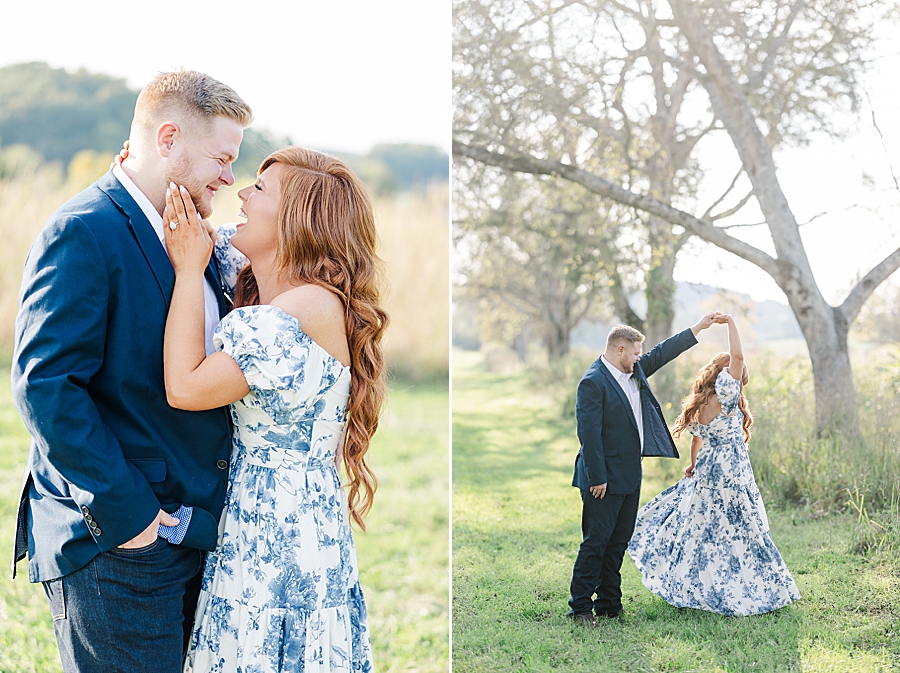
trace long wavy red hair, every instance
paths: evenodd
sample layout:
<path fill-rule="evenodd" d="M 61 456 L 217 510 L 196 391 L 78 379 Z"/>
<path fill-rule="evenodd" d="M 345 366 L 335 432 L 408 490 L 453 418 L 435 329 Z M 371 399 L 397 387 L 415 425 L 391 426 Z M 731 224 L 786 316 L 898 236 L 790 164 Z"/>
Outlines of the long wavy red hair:
<path fill-rule="evenodd" d="M 701 408 L 715 395 L 715 384 L 719 374 L 730 362 L 730 353 L 723 352 L 718 354 L 700 370 L 692 386 L 691 392 L 681 400 L 681 411 L 672 428 L 672 432 L 675 437 L 679 437 L 688 426 L 698 421 Z M 741 389 L 738 406 L 743 413 L 742 427 L 745 442 L 749 442 L 751 435 L 750 429 L 753 424 L 753 418 L 748 406 L 744 393 L 744 388 L 750 379 L 745 365 L 742 370 L 741 383 Z"/>
<path fill-rule="evenodd" d="M 382 264 L 376 253 L 377 237 L 372 205 L 365 186 L 342 161 L 316 151 L 294 146 L 271 153 L 260 165 L 259 174 L 275 163 L 283 164 L 276 258 L 285 277 L 325 287 L 340 297 L 345 313 L 344 323 L 351 357 L 351 388 L 342 456 L 348 477 L 348 504 L 351 518 L 365 531 L 363 517 L 370 510 L 378 482 L 365 460 L 371 437 L 377 429 L 385 392 L 385 365 L 380 342 L 389 320 L 380 304 L 383 281 Z M 238 276 L 235 300 L 236 307 L 259 304 L 259 290 L 249 264 Z"/>

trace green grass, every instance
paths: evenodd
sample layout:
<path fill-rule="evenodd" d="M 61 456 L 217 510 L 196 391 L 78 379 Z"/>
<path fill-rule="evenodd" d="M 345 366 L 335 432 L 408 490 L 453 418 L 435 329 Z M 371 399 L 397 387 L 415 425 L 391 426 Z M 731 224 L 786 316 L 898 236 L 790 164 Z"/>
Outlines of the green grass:
<path fill-rule="evenodd" d="M 361 578 L 367 601 L 376 668 L 381 673 L 402 671 L 427 673 L 447 671 L 449 657 L 448 614 L 449 605 L 448 550 L 449 479 L 448 394 L 446 383 L 439 385 L 397 385 L 390 394 L 381 425 L 368 455 L 380 482 L 373 509 L 367 520 L 368 533 L 355 533 Z M 0 578 L 0 673 L 47 673 L 61 670 L 48 609 L 41 587 L 27 582 L 27 571 L 22 561 L 17 580 L 10 580 L 7 571 Z M 7 365 L 0 377 L 0 549 L 5 570 L 11 557 L 15 511 L 28 450 L 28 437 L 11 401 Z"/>
<path fill-rule="evenodd" d="M 634 564 L 627 557 L 622 571 L 626 616 L 590 630 L 574 625 L 565 617 L 571 571 L 580 540 L 580 499 L 570 484 L 577 444 L 572 420 L 561 417 L 558 401 L 543 387 L 533 386 L 525 374 L 503 375 L 487 373 L 479 355 L 455 351 L 453 363 L 453 672 L 478 673 L 482 671 L 687 672 L 868 672 L 896 670 L 900 664 L 900 583 L 895 568 L 851 553 L 854 517 L 847 512 L 811 519 L 807 510 L 768 508 L 774 538 L 800 590 L 802 600 L 772 614 L 730 619 L 700 611 L 675 609 L 644 588 Z M 687 460 L 648 459 L 644 464 L 643 503 L 679 477 Z"/>

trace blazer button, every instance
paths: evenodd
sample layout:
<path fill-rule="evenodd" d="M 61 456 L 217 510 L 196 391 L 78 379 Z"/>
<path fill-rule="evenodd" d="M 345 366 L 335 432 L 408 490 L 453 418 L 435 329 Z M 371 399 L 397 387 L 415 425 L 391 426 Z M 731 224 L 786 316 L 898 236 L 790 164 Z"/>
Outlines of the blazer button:
<path fill-rule="evenodd" d="M 216 464 L 219 469 L 226 469 L 228 466 L 228 462 L 225 460 L 218 460 Z"/>
<path fill-rule="evenodd" d="M 99 536 L 102 534 L 101 529 L 100 529 L 96 527 L 93 529 L 93 533 L 97 536 Z"/>
<path fill-rule="evenodd" d="M 87 522 L 89 523 L 93 522 L 93 518 L 90 514 L 86 514 L 84 517 Z"/>
<path fill-rule="evenodd" d="M 82 513 L 86 515 L 90 513 L 90 511 L 88 507 L 86 506 L 82 506 L 81 509 Z"/>

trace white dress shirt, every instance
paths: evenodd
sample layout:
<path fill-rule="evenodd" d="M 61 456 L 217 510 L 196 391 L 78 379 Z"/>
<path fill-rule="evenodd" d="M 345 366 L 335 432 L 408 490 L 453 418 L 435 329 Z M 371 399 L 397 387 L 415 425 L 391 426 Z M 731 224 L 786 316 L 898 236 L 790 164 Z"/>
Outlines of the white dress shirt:
<path fill-rule="evenodd" d="M 633 373 L 626 373 L 621 371 L 612 364 L 601 354 L 601 359 L 616 381 L 622 389 L 630 403 L 635 419 L 639 434 L 641 450 L 643 449 L 644 437 L 644 432 L 642 418 L 642 408 L 641 404 L 639 382 L 633 378 Z"/>
<path fill-rule="evenodd" d="M 167 254 L 165 237 L 162 218 L 150 201 L 128 176 L 121 166 L 117 165 L 112 170 L 113 174 L 139 206 L 152 226 L 159 240 Z M 205 348 L 207 356 L 216 351 L 213 345 L 213 334 L 220 320 L 218 306 L 214 290 L 208 282 L 204 283 L 205 327 Z"/>

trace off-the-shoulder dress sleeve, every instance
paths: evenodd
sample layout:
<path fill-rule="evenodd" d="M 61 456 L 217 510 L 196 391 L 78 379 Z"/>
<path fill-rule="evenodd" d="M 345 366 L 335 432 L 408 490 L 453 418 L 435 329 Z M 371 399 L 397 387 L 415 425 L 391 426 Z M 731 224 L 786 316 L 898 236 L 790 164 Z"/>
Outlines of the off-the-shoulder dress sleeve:
<path fill-rule="evenodd" d="M 248 264 L 248 259 L 231 244 L 231 238 L 235 233 L 237 224 L 233 223 L 220 225 L 217 231 L 216 240 L 214 251 L 222 279 L 227 288 L 233 293 L 239 272 Z"/>
<path fill-rule="evenodd" d="M 255 398 L 245 403 L 261 407 L 280 423 L 298 419 L 315 409 L 316 404 L 344 372 L 345 367 L 317 344 L 302 330 L 297 320 L 277 307 L 263 305 L 243 307 L 234 310 L 224 317 L 217 328 L 214 339 L 217 350 L 230 355 L 240 367 Z"/>
<path fill-rule="evenodd" d="M 716 394 L 721 405 L 722 413 L 730 415 L 735 411 L 738 406 L 740 395 L 741 386 L 740 382 L 730 375 L 727 367 L 720 372 L 717 378 L 715 386 Z"/>

